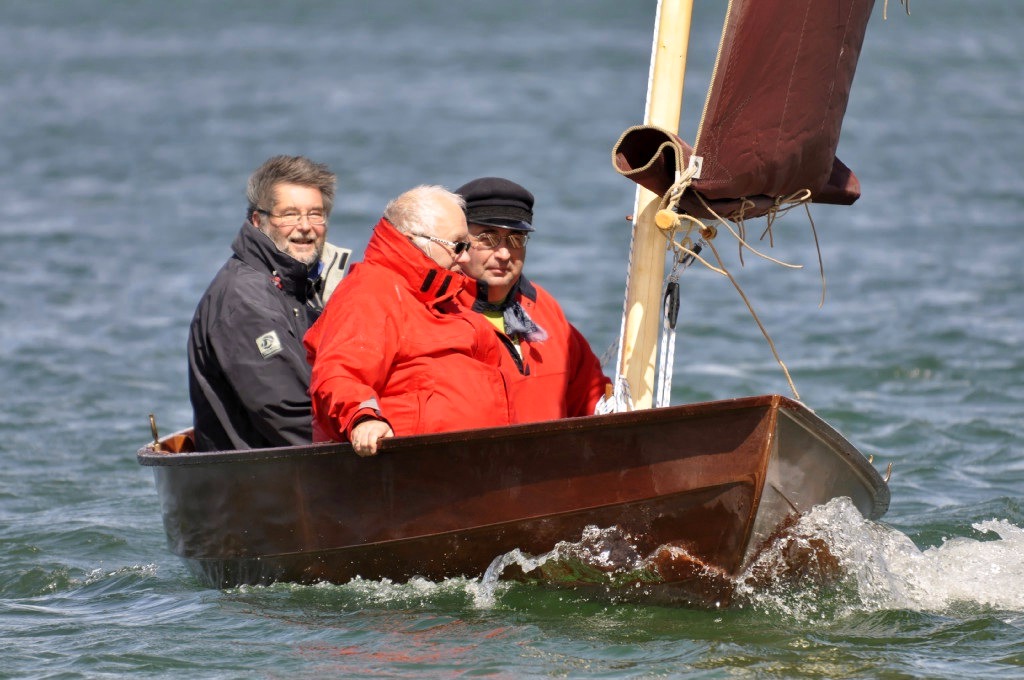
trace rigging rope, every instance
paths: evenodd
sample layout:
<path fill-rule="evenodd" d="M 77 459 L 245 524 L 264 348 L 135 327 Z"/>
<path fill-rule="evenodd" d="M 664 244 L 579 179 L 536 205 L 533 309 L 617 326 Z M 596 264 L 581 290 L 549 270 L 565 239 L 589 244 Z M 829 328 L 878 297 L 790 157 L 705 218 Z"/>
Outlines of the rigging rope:
<path fill-rule="evenodd" d="M 617 375 L 613 385 L 609 385 L 605 396 L 600 399 L 595 408 L 595 414 L 600 415 L 612 413 L 626 412 L 634 410 L 634 405 L 630 392 L 630 388 L 625 376 Z"/>
<path fill-rule="evenodd" d="M 675 328 L 679 302 L 678 279 L 681 273 L 696 260 L 710 270 L 729 279 L 763 335 L 795 398 L 800 398 L 788 368 L 780 356 L 774 342 L 736 278 L 729 272 L 712 241 L 718 234 L 715 223 L 723 225 L 737 243 L 740 263 L 743 267 L 743 251 L 747 250 L 761 258 L 786 268 L 801 269 L 802 265 L 787 263 L 759 251 L 746 241 L 745 212 L 756 205 L 751 200 L 743 199 L 738 210 L 727 219 L 717 213 L 698 192 L 693 192 L 704 208 L 714 219 L 713 223 L 707 223 L 688 214 L 677 211 L 682 198 L 693 182 L 700 175 L 701 159 L 695 155 L 690 157 L 686 170 L 677 173 L 677 180 L 662 197 L 654 222 L 667 240 L 666 249 L 674 252 L 673 268 L 666 277 L 662 313 L 662 327 L 655 394 L 655 407 L 669 406 L 670 400 L 675 347 Z M 819 308 L 825 303 L 826 281 L 819 239 L 808 205 L 812 197 L 810 190 L 802 190 L 785 197 L 777 197 L 766 215 L 766 225 L 760 239 L 769 238 L 769 247 L 774 247 L 774 234 L 772 230 L 775 220 L 797 206 L 804 206 L 811 227 L 817 254 L 822 290 Z M 616 363 L 613 384 L 597 406 L 597 414 L 634 410 L 628 382 L 622 372 L 622 355 L 619 351 Z M 625 341 L 626 303 L 624 299 L 619 339 L 609 350 L 620 348 Z M 712 250 L 717 267 L 699 254 L 705 245 Z M 738 231 L 731 226 L 730 219 L 737 224 Z M 694 231 L 697 237 L 697 245 L 693 243 Z M 629 272 L 625 289 L 629 290 Z M 634 255 L 631 248 L 630 265 Z"/>

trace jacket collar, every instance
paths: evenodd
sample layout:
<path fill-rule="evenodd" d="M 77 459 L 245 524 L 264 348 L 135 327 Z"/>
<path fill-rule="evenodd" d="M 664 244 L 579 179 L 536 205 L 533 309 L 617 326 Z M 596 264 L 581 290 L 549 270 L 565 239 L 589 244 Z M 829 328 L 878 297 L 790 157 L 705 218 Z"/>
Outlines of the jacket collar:
<path fill-rule="evenodd" d="M 270 238 L 247 221 L 242 226 L 232 245 L 232 249 L 238 258 L 257 271 L 266 273 L 277 286 L 296 298 L 305 298 L 308 284 L 308 266 L 279 250 Z"/>
<path fill-rule="evenodd" d="M 518 300 L 520 294 L 535 303 L 537 296 L 536 287 L 524 276 L 520 275 L 519 279 L 514 283 L 505 300 L 500 303 L 488 303 L 488 284 L 483 281 L 476 281 L 476 293 L 472 306 L 473 310 L 478 312 L 489 311 L 500 311 Z"/>
<path fill-rule="evenodd" d="M 383 217 L 374 228 L 374 232 L 365 250 L 364 262 L 387 268 L 405 280 L 412 294 L 424 304 L 433 305 L 443 301 L 452 299 L 469 284 L 469 279 L 459 272 L 440 268 L 437 264 L 412 243 L 409 239 Z"/>

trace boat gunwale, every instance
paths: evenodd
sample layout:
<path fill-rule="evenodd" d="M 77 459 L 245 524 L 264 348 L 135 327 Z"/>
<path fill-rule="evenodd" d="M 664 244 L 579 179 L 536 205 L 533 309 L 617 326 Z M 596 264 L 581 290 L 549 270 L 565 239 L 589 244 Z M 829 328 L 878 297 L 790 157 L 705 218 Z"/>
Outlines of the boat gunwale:
<path fill-rule="evenodd" d="M 390 438 L 382 441 L 377 455 L 397 454 L 410 455 L 422 446 L 450 442 L 467 443 L 508 439 L 526 439 L 546 436 L 553 433 L 577 431 L 583 432 L 613 426 L 626 426 L 670 420 L 674 418 L 700 416 L 751 408 L 783 409 L 801 412 L 811 421 L 827 425 L 802 403 L 777 394 L 768 394 L 600 415 L 596 415 L 491 428 L 486 428 Z M 353 449 L 349 443 L 329 442 L 271 448 L 197 452 L 164 452 L 155 450 L 152 442 L 137 450 L 137 460 L 140 465 L 150 467 L 165 467 L 254 462 L 315 456 L 353 454 Z M 165 441 L 188 432 L 187 428 L 161 438 Z M 835 433 L 844 444 L 844 450 L 857 450 L 840 435 Z"/>

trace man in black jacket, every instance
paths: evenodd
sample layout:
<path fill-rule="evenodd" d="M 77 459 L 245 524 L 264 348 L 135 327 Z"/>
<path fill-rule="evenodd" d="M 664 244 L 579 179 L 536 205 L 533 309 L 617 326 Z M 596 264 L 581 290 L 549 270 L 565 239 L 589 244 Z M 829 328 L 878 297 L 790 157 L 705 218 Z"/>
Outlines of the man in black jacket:
<path fill-rule="evenodd" d="M 328 296 L 345 272 L 350 251 L 326 244 L 327 221 L 332 207 L 336 177 L 326 166 L 300 156 L 275 156 L 264 163 L 249 179 L 247 219 L 232 244 L 234 253 L 217 274 L 200 301 L 191 324 L 188 343 L 189 388 L 194 414 L 195 444 L 198 451 L 262 448 L 307 443 L 312 440 L 311 403 L 308 393 L 310 369 L 301 339 L 320 313 Z"/>

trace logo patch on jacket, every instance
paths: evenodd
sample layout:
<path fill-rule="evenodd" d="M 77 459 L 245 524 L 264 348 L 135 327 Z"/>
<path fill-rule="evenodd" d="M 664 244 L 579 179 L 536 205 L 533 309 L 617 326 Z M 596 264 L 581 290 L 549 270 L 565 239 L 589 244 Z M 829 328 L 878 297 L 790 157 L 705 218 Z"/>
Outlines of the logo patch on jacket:
<path fill-rule="evenodd" d="M 273 330 L 256 338 L 256 343 L 259 350 L 264 359 L 266 359 L 282 351 L 283 347 L 276 331 Z"/>

